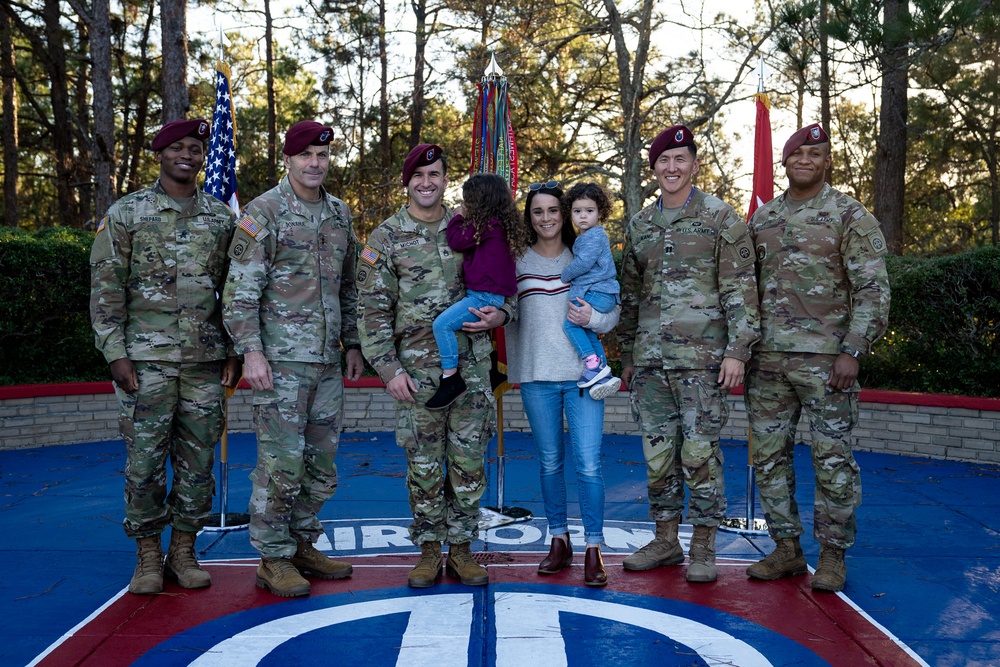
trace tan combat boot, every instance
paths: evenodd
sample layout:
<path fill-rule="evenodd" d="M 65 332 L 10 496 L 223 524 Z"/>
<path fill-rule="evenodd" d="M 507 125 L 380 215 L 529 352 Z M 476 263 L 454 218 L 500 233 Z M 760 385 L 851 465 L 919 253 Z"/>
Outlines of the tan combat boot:
<path fill-rule="evenodd" d="M 323 579 L 339 579 L 351 576 L 353 569 L 351 564 L 329 558 L 317 549 L 309 542 L 299 542 L 296 553 L 289 561 L 303 574 Z"/>
<path fill-rule="evenodd" d="M 699 583 L 712 582 L 717 579 L 716 554 L 715 549 L 717 526 L 694 526 L 694 531 L 689 550 L 689 562 L 686 574 L 687 581 Z"/>
<path fill-rule="evenodd" d="M 845 551 L 839 548 L 823 545 L 821 549 L 817 568 L 811 582 L 811 586 L 814 591 L 829 592 L 835 592 L 843 590 L 846 580 L 846 564 L 844 559 Z"/>
<path fill-rule="evenodd" d="M 261 588 L 265 588 L 274 594 L 281 597 L 290 597 L 307 596 L 311 591 L 310 583 L 304 579 L 288 558 L 262 558 L 256 573 L 256 585 Z"/>
<path fill-rule="evenodd" d="M 421 545 L 421 555 L 416 565 L 408 574 L 408 586 L 416 588 L 427 588 L 433 586 L 442 575 L 441 542 L 425 542 Z"/>
<path fill-rule="evenodd" d="M 450 544 L 447 561 L 447 570 L 449 575 L 459 578 L 463 584 L 474 586 L 486 585 L 489 581 L 489 576 L 487 570 L 475 561 L 470 549 L 470 544 L 468 542 L 459 544 Z"/>
<path fill-rule="evenodd" d="M 137 539 L 137 564 L 132 578 L 129 585 L 129 591 L 134 594 L 146 595 L 160 593 L 163 589 L 163 554 L 161 544 L 161 538 L 159 534 Z"/>
<path fill-rule="evenodd" d="M 643 571 L 652 569 L 662 566 L 679 564 L 683 562 L 684 556 L 683 550 L 678 540 L 678 534 L 679 518 L 671 521 L 656 521 L 656 534 L 653 540 L 623 560 L 622 564 L 624 569 L 632 571 Z"/>
<path fill-rule="evenodd" d="M 798 536 L 790 538 L 783 538 L 776 540 L 776 547 L 768 556 L 747 568 L 746 573 L 751 578 L 763 580 L 773 580 L 784 577 L 804 574 L 807 570 L 807 564 L 801 548 Z"/>
<path fill-rule="evenodd" d="M 171 539 L 168 549 L 164 574 L 178 583 L 182 588 L 193 589 L 208 587 L 211 583 L 211 575 L 200 567 L 195 557 L 195 550 L 196 532 L 184 531 L 173 528 L 171 535 Z"/>

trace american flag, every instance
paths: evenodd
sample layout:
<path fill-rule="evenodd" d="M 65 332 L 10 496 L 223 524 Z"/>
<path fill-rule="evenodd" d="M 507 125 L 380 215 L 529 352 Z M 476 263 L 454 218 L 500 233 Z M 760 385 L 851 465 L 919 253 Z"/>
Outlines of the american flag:
<path fill-rule="evenodd" d="M 207 193 L 213 195 L 231 207 L 236 212 L 240 211 L 237 197 L 235 136 L 235 120 L 229 80 L 232 72 L 226 63 L 218 62 L 216 66 L 216 101 L 212 124 L 212 130 L 209 147 L 204 188 Z"/>

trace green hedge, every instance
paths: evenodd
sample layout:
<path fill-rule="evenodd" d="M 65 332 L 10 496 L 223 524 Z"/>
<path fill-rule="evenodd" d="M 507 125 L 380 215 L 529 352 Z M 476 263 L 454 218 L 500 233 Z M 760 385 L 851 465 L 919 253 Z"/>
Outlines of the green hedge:
<path fill-rule="evenodd" d="M 94 233 L 56 226 L 32 233 L 10 228 L 0 230 L 0 368 L 0 384 L 20 384 L 108 380 L 109 373 L 103 358 L 94 347 L 94 338 L 89 322 L 89 292 L 90 286 L 89 255 Z"/>
<path fill-rule="evenodd" d="M 929 393 L 946 393 L 993 397 L 1000 396 L 1000 248 L 989 246 L 946 257 L 932 258 L 890 257 L 888 265 L 892 292 L 890 322 L 886 336 L 874 345 L 873 354 L 863 359 L 861 381 L 865 387 Z"/>
<path fill-rule="evenodd" d="M 861 381 L 864 387 L 920 392 L 1000 397 L 1000 248 L 986 247 L 942 258 L 889 257 L 892 304 L 889 332 L 862 361 Z M 0 379 L 1 385 L 104 380 L 109 379 L 108 368 L 94 347 L 88 314 L 89 292 L 89 253 L 93 233 L 63 228 L 47 228 L 35 233 L 8 229 L 0 230 Z M 607 340 L 609 356 L 616 356 L 618 346 Z"/>

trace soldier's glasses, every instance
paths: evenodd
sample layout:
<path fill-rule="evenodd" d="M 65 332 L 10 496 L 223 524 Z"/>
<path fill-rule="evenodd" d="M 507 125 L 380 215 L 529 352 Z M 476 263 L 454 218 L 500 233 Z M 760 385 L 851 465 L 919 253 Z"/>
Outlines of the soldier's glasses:
<path fill-rule="evenodd" d="M 551 180 L 544 183 L 533 183 L 529 185 L 528 189 L 532 192 L 538 191 L 543 189 L 550 190 L 559 188 L 560 182 L 556 180 Z"/>

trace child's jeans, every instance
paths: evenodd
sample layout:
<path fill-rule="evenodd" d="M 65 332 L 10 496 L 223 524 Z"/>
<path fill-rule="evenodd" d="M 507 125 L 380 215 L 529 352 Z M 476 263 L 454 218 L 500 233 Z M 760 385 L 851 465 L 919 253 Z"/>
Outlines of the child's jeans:
<path fill-rule="evenodd" d="M 439 349 L 442 369 L 452 369 L 458 367 L 458 342 L 456 332 L 461 331 L 463 323 L 477 321 L 478 317 L 469 311 L 470 307 L 478 309 L 488 306 L 499 308 L 504 304 L 505 296 L 483 291 L 467 290 L 466 297 L 452 305 L 435 318 L 433 325 L 433 332 Z"/>

